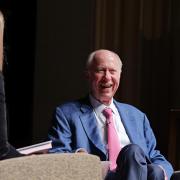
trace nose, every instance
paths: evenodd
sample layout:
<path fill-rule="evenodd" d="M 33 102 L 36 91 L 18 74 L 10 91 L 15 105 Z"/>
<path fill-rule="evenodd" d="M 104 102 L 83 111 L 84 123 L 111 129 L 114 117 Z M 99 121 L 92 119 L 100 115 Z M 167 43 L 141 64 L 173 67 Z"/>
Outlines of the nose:
<path fill-rule="evenodd" d="M 111 77 L 111 73 L 107 70 L 105 71 L 105 75 L 104 75 L 107 80 L 108 78 L 108 81 Z"/>

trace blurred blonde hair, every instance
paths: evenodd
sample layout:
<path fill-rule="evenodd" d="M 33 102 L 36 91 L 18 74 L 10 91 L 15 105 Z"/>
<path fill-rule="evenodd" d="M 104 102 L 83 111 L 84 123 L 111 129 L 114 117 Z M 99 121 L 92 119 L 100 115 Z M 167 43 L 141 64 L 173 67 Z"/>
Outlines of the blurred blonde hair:
<path fill-rule="evenodd" d="M 4 25 L 4 20 L 2 12 L 0 10 L 0 71 L 2 71 L 3 61 L 3 39 Z"/>
<path fill-rule="evenodd" d="M 4 20 L 2 12 L 0 10 L 0 33 L 3 34 L 4 28 Z"/>

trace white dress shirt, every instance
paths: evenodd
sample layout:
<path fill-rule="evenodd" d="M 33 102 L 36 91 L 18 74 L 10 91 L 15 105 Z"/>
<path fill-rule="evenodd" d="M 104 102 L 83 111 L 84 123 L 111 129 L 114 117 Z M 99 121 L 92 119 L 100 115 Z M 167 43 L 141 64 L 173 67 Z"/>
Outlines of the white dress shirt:
<path fill-rule="evenodd" d="M 130 144 L 130 140 L 122 123 L 121 118 L 117 109 L 112 100 L 111 104 L 108 106 L 105 105 L 96 100 L 93 96 L 90 95 L 90 100 L 91 104 L 93 107 L 94 112 L 97 122 L 97 123 L 102 140 L 107 146 L 107 132 L 106 119 L 102 112 L 103 112 L 104 109 L 108 107 L 112 109 L 113 113 L 113 118 L 115 123 L 115 127 L 120 141 L 121 148 L 122 148 L 127 145 Z"/>

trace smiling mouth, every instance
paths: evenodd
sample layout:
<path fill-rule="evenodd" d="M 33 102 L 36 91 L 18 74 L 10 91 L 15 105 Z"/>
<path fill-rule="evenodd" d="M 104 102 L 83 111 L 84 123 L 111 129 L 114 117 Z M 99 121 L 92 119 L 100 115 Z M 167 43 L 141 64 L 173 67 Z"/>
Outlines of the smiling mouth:
<path fill-rule="evenodd" d="M 100 87 L 104 89 L 109 88 L 113 87 L 112 86 L 112 84 L 101 84 Z"/>

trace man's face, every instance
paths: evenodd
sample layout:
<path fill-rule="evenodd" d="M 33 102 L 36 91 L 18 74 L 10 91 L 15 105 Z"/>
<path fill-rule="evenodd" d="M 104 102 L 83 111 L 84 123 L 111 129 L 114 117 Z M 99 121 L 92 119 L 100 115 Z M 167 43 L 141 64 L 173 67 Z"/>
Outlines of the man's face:
<path fill-rule="evenodd" d="M 88 75 L 89 82 L 91 93 L 93 96 L 94 97 L 102 103 L 108 105 L 110 104 L 112 99 L 118 88 L 120 80 L 121 67 L 120 62 L 116 55 L 113 53 L 109 51 L 100 51 L 95 54 L 94 59 L 91 64 L 89 68 Z"/>

